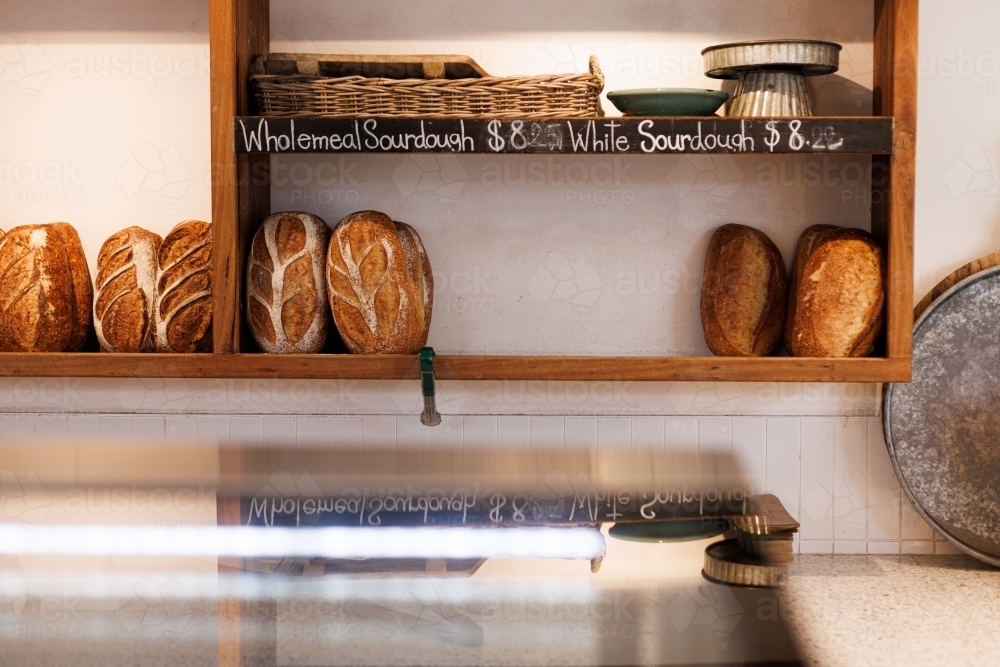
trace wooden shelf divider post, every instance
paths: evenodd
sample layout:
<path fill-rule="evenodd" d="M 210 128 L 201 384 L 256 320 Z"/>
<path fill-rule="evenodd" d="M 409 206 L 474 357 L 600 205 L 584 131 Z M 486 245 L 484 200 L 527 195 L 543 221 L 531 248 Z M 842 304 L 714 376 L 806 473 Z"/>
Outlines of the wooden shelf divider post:
<path fill-rule="evenodd" d="M 905 361 L 909 364 L 912 354 L 913 317 L 915 182 L 918 66 L 918 0 L 875 0 L 874 67 L 874 114 L 894 117 L 894 152 L 890 156 L 873 156 L 872 181 L 872 231 L 888 251 L 887 294 L 886 357 Z"/>
<path fill-rule="evenodd" d="M 211 124 L 213 244 L 214 350 L 215 354 L 235 354 L 246 348 L 242 344 L 241 308 L 243 289 L 245 254 L 252 231 L 270 212 L 270 158 L 266 155 L 236 155 L 232 121 L 237 115 L 254 113 L 254 102 L 248 88 L 248 78 L 254 58 L 269 51 L 269 0 L 210 0 Z"/>

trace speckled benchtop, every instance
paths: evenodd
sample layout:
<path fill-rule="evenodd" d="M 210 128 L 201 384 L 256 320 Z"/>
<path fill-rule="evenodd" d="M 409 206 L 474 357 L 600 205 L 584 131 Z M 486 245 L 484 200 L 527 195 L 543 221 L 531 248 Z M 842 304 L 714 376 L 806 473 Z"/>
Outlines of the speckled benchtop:
<path fill-rule="evenodd" d="M 786 588 L 787 612 L 809 665 L 826 667 L 899 666 L 916 667 L 935 665 L 962 667 L 1000 665 L 1000 571 L 966 556 L 817 556 L 799 556 L 791 567 Z"/>

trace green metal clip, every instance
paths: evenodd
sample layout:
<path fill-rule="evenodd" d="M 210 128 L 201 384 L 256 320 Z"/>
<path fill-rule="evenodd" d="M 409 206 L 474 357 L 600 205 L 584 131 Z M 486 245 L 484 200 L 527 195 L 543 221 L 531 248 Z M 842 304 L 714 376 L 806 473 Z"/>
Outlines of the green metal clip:
<path fill-rule="evenodd" d="M 427 426 L 438 426 L 441 422 L 441 417 L 436 408 L 436 388 L 434 366 L 435 353 L 432 347 L 424 347 L 420 353 L 421 384 L 424 403 L 424 408 L 421 418 L 421 423 Z"/>

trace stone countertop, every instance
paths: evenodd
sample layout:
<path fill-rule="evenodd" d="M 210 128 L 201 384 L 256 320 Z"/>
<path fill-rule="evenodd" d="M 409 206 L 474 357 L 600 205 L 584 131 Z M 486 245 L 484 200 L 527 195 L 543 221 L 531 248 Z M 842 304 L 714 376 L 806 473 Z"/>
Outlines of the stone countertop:
<path fill-rule="evenodd" d="M 785 591 L 786 612 L 808 665 L 819 667 L 903 666 L 907 667 L 1000 665 L 1000 570 L 965 556 L 806 556 L 799 556 L 790 569 Z"/>

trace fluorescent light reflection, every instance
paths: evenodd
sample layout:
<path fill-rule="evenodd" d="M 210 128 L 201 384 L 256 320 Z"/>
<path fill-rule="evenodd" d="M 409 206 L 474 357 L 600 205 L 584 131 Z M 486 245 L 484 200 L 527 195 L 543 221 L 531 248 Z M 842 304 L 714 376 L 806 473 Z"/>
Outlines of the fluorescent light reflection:
<path fill-rule="evenodd" d="M 406 528 L 298 528 L 241 526 L 195 527 L 76 525 L 29 526 L 21 524 L 0 523 L 0 555 L 161 556 L 177 557 L 308 558 L 413 558 L 474 559 L 494 557 L 570 559 L 591 559 L 605 553 L 604 538 L 597 530 L 583 528 L 448 528 L 428 527 Z"/>
<path fill-rule="evenodd" d="M 274 576 L 255 573 L 227 574 L 203 574 L 149 571 L 128 573 L 78 572 L 72 575 L 26 574 L 20 571 L 0 570 L 0 602 L 30 597 L 70 596 L 88 599 L 124 599 L 155 588 L 157 598 L 213 601 L 224 598 L 251 600 L 290 600 L 314 598 L 340 602 L 350 599 L 392 601 L 419 591 L 434 590 L 440 597 L 458 601 L 492 599 L 510 600 L 539 599 L 558 601 L 575 601 L 599 594 L 588 574 L 580 578 L 543 581 L 505 577 L 499 580 L 467 579 L 415 579 L 405 576 L 397 578 L 353 579 L 348 576 L 304 577 L 277 583 Z"/>

